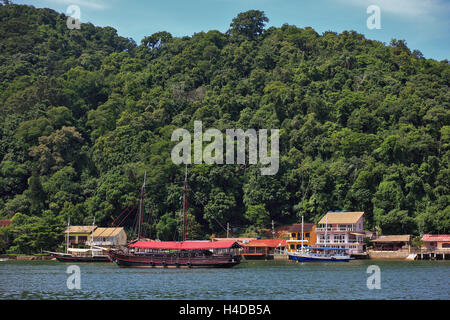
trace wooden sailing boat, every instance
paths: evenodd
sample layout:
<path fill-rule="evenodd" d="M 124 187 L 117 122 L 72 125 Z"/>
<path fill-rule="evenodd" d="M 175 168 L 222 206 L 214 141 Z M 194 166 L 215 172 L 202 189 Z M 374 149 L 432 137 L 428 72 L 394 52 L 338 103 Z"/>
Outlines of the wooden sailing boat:
<path fill-rule="evenodd" d="M 239 244 L 234 241 L 222 241 L 218 242 L 202 241 L 187 241 L 186 235 L 187 229 L 187 165 L 186 167 L 184 185 L 183 207 L 184 217 L 184 230 L 183 241 L 167 241 L 141 240 L 142 223 L 144 211 L 145 181 L 146 173 L 144 176 L 144 183 L 141 188 L 139 218 L 138 239 L 128 245 L 126 249 L 120 250 L 112 249 L 108 251 L 111 260 L 121 267 L 154 267 L 177 268 L 208 267 L 231 267 L 240 263 L 240 256 L 238 253 Z"/>

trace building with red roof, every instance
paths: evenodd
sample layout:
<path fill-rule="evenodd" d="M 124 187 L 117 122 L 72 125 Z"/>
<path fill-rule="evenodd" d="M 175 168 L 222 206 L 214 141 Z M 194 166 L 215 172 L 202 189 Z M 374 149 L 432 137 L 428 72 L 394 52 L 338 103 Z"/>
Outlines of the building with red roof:
<path fill-rule="evenodd" d="M 440 250 L 448 250 L 450 253 L 450 235 L 436 235 L 426 234 L 422 236 L 423 248 L 424 248 L 431 251 Z"/>
<path fill-rule="evenodd" d="M 8 226 L 11 225 L 11 220 L 0 220 L 0 227 Z"/>
<path fill-rule="evenodd" d="M 241 255 L 246 259 L 273 259 L 273 254 L 284 252 L 286 245 L 286 239 L 259 239 L 253 240 L 242 244 L 243 249 Z"/>

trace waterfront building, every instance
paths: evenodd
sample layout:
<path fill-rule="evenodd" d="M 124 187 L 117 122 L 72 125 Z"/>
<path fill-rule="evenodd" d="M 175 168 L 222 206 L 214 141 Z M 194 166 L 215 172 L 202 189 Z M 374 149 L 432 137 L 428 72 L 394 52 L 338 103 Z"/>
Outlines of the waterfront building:
<path fill-rule="evenodd" d="M 88 241 L 87 244 L 88 245 L 107 247 L 114 247 L 125 246 L 127 242 L 127 236 L 125 232 L 123 227 L 111 227 L 107 228 L 99 227 L 92 233 L 92 241 Z"/>
<path fill-rule="evenodd" d="M 384 235 L 380 236 L 376 239 L 370 240 L 374 245 L 373 250 L 378 251 L 406 251 L 411 252 L 411 235 Z"/>
<path fill-rule="evenodd" d="M 363 228 L 363 220 L 364 212 L 354 212 L 334 211 L 330 211 L 320 220 L 315 230 L 316 234 L 316 246 L 324 246 L 334 248 L 339 248 L 348 249 L 349 254 L 358 253 L 362 253 L 364 250 L 364 246 L 363 239 L 365 235 Z"/>
<path fill-rule="evenodd" d="M 301 249 L 302 239 L 302 223 L 297 223 L 299 224 L 294 224 L 290 226 L 287 230 L 289 235 L 289 240 L 286 241 L 287 245 L 286 248 L 288 252 L 293 252 L 297 250 L 297 249 Z M 316 242 L 316 225 L 312 223 L 304 223 L 303 228 L 303 246 L 314 246 Z"/>
<path fill-rule="evenodd" d="M 280 254 L 285 252 L 286 246 L 286 239 L 263 239 L 259 240 L 253 240 L 247 243 L 243 243 L 242 246 L 243 248 L 241 254 L 245 259 L 273 259 L 274 254 Z"/>
<path fill-rule="evenodd" d="M 422 236 L 421 240 L 423 243 L 423 249 L 427 250 L 428 251 L 448 251 L 450 254 L 450 235 L 447 234 L 443 235 L 436 235 L 426 234 Z"/>
<path fill-rule="evenodd" d="M 90 225 L 92 226 L 69 226 L 64 232 L 66 236 L 69 235 L 68 243 L 73 246 L 83 245 L 87 245 L 87 242 L 91 241 L 92 232 L 98 227 Z"/>

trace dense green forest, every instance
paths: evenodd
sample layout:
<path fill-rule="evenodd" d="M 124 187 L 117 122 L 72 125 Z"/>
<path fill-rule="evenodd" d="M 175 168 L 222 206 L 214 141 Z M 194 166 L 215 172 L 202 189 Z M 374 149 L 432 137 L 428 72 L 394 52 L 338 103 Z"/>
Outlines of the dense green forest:
<path fill-rule="evenodd" d="M 316 33 L 312 28 L 288 25 L 266 28 L 268 17 L 261 11 L 253 10 L 238 14 L 225 33 L 214 30 L 177 38 L 164 31 L 147 36 L 139 42 L 118 36 L 115 29 L 83 23 L 80 30 L 66 28 L 67 16 L 49 9 L 39 9 L 29 6 L 9 4 L 0 7 L 0 219 L 12 219 L 12 226 L 0 229 L 0 252 L 29 253 L 56 248 L 63 240 L 61 233 L 69 217 L 71 224 L 92 224 L 94 216 L 97 226 L 108 226 L 127 208 L 136 204 L 145 171 L 147 175 L 145 205 L 147 213 L 144 234 L 148 236 L 151 221 L 152 237 L 167 240 L 181 239 L 184 167 L 171 162 L 171 134 L 177 128 L 193 129 L 193 120 L 202 120 L 205 128 L 280 129 L 280 168 L 276 175 L 261 175 L 258 165 L 216 165 L 200 164 L 188 166 L 189 238 L 202 239 L 212 234 L 223 235 L 228 222 L 233 229 L 232 235 L 255 232 L 264 228 L 298 222 L 302 214 L 307 222 L 317 222 L 329 210 L 365 211 L 365 230 L 377 230 L 384 234 L 448 233 L 450 229 L 450 67 L 448 62 L 424 58 L 420 51 L 408 49 L 405 41 L 393 39 L 389 45 L 368 39 L 354 31 Z M 135 218 L 131 215 L 123 223 L 132 232 Z"/>

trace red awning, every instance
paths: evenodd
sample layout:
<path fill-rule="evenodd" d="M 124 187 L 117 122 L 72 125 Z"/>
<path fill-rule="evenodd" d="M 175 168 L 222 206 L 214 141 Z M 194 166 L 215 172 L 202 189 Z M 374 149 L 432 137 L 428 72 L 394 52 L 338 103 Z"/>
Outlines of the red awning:
<path fill-rule="evenodd" d="M 128 246 L 133 247 L 147 249 L 170 249 L 183 250 L 206 249 L 219 249 L 236 248 L 241 246 L 235 241 L 223 241 L 213 242 L 191 241 L 178 242 L 170 241 L 167 242 L 163 241 L 138 241 Z"/>

